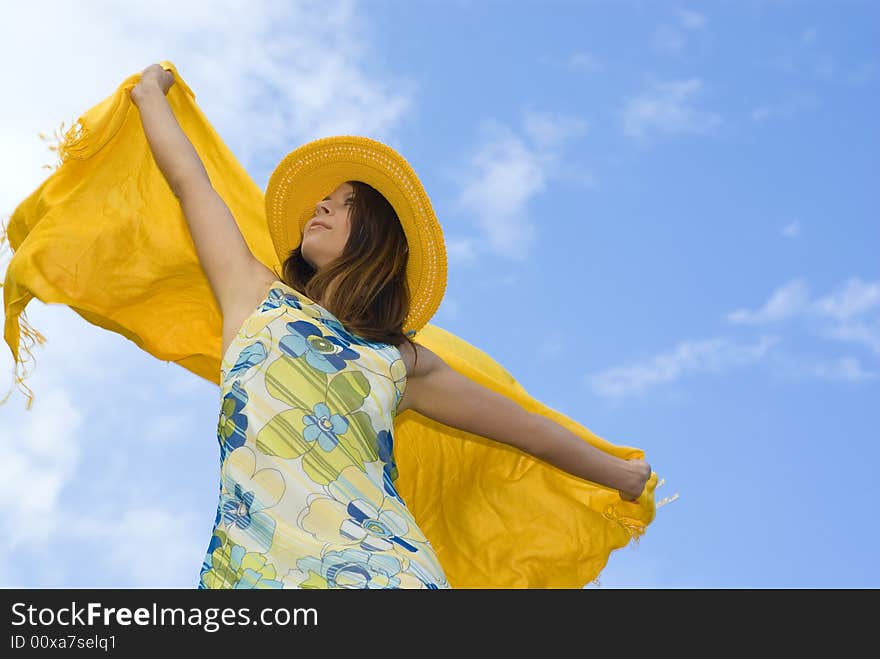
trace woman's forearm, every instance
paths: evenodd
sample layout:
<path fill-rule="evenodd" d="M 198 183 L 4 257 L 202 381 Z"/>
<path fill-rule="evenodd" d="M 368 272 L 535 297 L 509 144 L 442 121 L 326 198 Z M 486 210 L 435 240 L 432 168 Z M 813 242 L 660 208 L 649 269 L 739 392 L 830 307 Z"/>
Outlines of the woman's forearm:
<path fill-rule="evenodd" d="M 538 427 L 535 436 L 540 439 L 535 442 L 535 456 L 549 463 L 581 478 L 612 489 L 631 490 L 638 477 L 627 460 L 609 454 L 583 440 L 579 437 L 553 420 L 536 414 Z"/>
<path fill-rule="evenodd" d="M 147 140 L 155 160 L 172 190 L 177 195 L 182 181 L 198 176 L 209 177 L 199 156 L 181 128 L 161 88 L 156 85 L 147 84 L 142 86 L 138 85 L 132 90 L 131 97 L 139 112 Z"/>

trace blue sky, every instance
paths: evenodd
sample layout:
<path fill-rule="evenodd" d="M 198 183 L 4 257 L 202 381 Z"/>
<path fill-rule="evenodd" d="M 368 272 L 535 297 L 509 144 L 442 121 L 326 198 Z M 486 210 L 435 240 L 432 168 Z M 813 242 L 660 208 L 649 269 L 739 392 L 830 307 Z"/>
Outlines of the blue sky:
<path fill-rule="evenodd" d="M 163 58 L 174 62 L 211 122 L 263 190 L 274 165 L 295 146 L 324 135 L 350 133 L 372 136 L 398 148 L 420 175 L 444 229 L 451 264 L 446 297 L 432 321 L 484 350 L 511 372 L 532 395 L 616 444 L 639 446 L 665 482 L 656 496 L 681 496 L 662 508 L 640 543 L 613 552 L 597 587 L 880 587 L 874 519 L 880 372 L 880 216 L 878 206 L 878 7 L 872 2 L 375 2 L 127 3 L 98 1 L 72 11 L 59 2 L 5 8 L 0 31 L 3 88 L 17 93 L 3 106 L 0 211 L 6 217 L 46 176 L 54 156 L 40 138 L 108 96 L 124 78 Z M 0 586 L 195 587 L 217 504 L 217 387 L 172 364 L 156 360 L 122 337 L 90 325 L 68 308 L 34 301 L 27 308 L 29 322 L 47 337 L 28 382 L 37 396 L 30 412 L 17 390 L 0 410 L 0 498 Z M 13 361 L 7 348 L 0 361 L 11 384 Z"/>

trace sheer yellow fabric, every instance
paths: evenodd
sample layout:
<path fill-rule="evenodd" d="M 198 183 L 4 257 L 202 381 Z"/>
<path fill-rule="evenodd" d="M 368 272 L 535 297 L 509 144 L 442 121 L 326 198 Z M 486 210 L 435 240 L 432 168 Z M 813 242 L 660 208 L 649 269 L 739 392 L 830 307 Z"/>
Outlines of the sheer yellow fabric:
<path fill-rule="evenodd" d="M 30 299 L 67 305 L 92 324 L 123 335 L 160 360 L 173 362 L 219 385 L 222 315 L 202 270 L 180 206 L 153 159 L 129 91 L 141 77 L 137 73 L 125 79 L 113 94 L 83 114 L 56 147 L 60 161 L 51 175 L 16 208 L 4 233 L 13 252 L 4 280 L 5 338 L 16 361 L 15 383 L 25 386 L 21 353 L 46 339 L 28 324 L 24 311 Z M 452 587 L 521 588 L 553 587 L 578 588 L 597 578 L 612 551 L 640 538 L 655 517 L 656 472 L 637 502 L 623 502 L 615 491 L 584 481 L 508 446 L 440 424 L 409 409 L 395 420 L 395 456 L 399 471 L 398 490 L 436 549 Z M 263 194 L 220 138 L 196 104 L 195 95 L 170 62 L 161 63 L 174 71 L 175 81 L 167 97 L 179 123 L 201 157 L 216 190 L 229 206 L 253 254 L 269 267 L 280 271 L 266 226 Z M 580 438 L 620 458 L 644 458 L 643 450 L 611 444 L 528 394 L 506 370 L 482 351 L 436 325 L 427 324 L 415 338 L 459 372 L 568 428 Z M 34 397 L 28 388 L 28 410 Z"/>

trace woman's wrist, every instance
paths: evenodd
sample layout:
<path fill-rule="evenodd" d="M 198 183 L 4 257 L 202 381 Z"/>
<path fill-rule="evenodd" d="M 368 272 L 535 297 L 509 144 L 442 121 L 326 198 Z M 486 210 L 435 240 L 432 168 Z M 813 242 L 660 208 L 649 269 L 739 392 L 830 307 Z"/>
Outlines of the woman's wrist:
<path fill-rule="evenodd" d="M 148 81 L 140 81 L 131 90 L 131 100 L 136 103 L 147 94 L 156 93 L 164 95 L 161 89 L 157 83 Z"/>

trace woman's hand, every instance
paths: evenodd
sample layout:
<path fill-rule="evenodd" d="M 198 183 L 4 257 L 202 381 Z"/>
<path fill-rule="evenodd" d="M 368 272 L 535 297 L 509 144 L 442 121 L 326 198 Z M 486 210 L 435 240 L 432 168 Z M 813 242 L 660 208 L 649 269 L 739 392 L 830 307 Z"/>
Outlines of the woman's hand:
<path fill-rule="evenodd" d="M 163 68 L 160 64 L 152 64 L 143 70 L 140 80 L 131 91 L 133 99 L 144 90 L 147 86 L 153 85 L 161 89 L 163 94 L 166 94 L 174 82 L 174 76 L 172 72 Z"/>
<path fill-rule="evenodd" d="M 636 501 L 644 490 L 645 486 L 651 475 L 652 471 L 650 465 L 642 459 L 631 459 L 626 461 L 631 465 L 632 471 L 632 484 L 625 489 L 619 490 L 620 498 L 626 501 Z"/>

